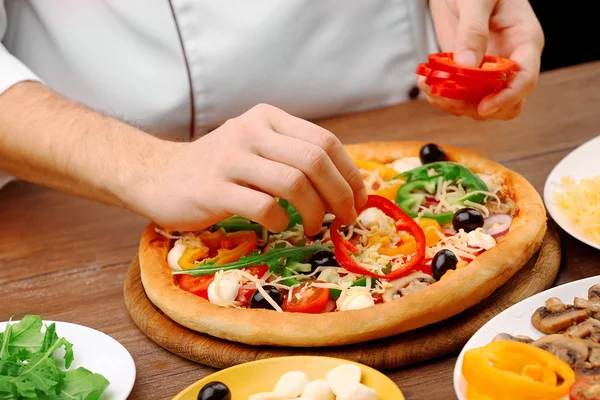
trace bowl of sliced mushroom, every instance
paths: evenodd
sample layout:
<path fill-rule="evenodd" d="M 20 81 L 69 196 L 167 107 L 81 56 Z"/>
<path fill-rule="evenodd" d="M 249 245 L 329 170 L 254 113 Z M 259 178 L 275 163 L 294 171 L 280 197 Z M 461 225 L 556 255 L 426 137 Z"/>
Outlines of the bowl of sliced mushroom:
<path fill-rule="evenodd" d="M 499 314 L 482 327 L 465 346 L 456 363 L 454 378 L 456 394 L 460 400 L 467 399 L 466 393 L 469 385 L 462 373 L 465 353 L 473 349 L 483 349 L 487 344 L 507 341 L 523 343 L 544 350 L 568 365 L 575 375 L 575 383 L 571 386 L 569 395 L 562 399 L 600 399 L 600 277 L 592 277 L 557 287 L 531 297 L 513 306 Z"/>

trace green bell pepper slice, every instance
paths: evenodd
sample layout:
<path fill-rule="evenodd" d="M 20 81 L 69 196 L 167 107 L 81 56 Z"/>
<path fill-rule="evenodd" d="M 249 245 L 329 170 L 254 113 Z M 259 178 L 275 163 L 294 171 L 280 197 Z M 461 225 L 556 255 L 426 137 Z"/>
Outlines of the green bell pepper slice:
<path fill-rule="evenodd" d="M 415 193 L 416 190 L 422 190 L 430 194 L 432 194 L 436 192 L 440 176 L 445 181 L 450 181 L 459 183 L 469 191 L 489 191 L 487 185 L 474 173 L 469 169 L 459 164 L 451 162 L 438 162 L 427 164 L 406 172 L 399 174 L 396 178 L 404 178 L 408 181 L 397 191 L 396 202 L 403 211 L 413 218 L 417 217 L 418 213 L 412 210 L 416 205 L 421 203 L 425 195 L 422 193 Z M 426 213 L 422 217 L 436 220 L 442 225 L 451 223 L 453 218 L 454 212 L 449 212 L 441 214 Z M 478 203 L 482 203 L 485 198 L 485 194 L 479 193 L 475 193 L 455 203 L 464 206 L 467 201 Z M 431 177 L 429 171 L 433 169 L 435 171 L 435 175 Z"/>

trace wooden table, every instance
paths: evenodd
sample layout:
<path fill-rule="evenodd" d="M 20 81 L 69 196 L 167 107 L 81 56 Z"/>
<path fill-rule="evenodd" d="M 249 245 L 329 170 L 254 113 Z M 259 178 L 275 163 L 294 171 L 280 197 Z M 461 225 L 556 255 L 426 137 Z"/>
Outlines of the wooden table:
<path fill-rule="evenodd" d="M 128 264 L 136 252 L 140 235 L 147 221 L 126 211 L 97 204 L 22 182 L 13 182 L 0 193 L 0 321 L 35 313 L 46 319 L 67 321 L 92 327 L 113 336 L 129 350 L 137 365 L 137 379 L 131 399 L 168 399 L 193 382 L 211 373 L 212 369 L 187 361 L 160 348 L 142 334 L 128 316 L 123 300 L 122 287 Z M 403 140 L 418 139 L 445 143 L 474 149 L 523 174 L 541 192 L 545 179 L 555 164 L 578 145 L 600 134 L 600 62 L 542 74 L 537 92 L 529 99 L 522 116 L 512 122 L 480 122 L 454 117 L 435 110 L 423 101 L 415 101 L 394 107 L 322 121 L 322 125 L 336 133 L 347 143 L 374 140 Z M 386 372 L 404 391 L 408 399 L 454 398 L 452 373 L 456 357 L 450 356 L 415 366 Z M 564 262 L 556 284 L 600 274 L 600 252 L 576 241 L 563 233 Z"/>

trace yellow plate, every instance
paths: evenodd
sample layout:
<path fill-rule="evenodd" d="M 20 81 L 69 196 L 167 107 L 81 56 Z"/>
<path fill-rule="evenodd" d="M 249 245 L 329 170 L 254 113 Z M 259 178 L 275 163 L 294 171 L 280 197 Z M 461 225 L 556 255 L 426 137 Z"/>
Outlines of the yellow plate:
<path fill-rule="evenodd" d="M 309 356 L 286 357 L 265 359 L 239 365 L 217 372 L 194 383 L 175 396 L 173 400 L 196 400 L 199 392 L 203 386 L 210 382 L 219 381 L 228 386 L 232 394 L 232 400 L 247 400 L 250 395 L 262 392 L 268 392 L 272 391 L 280 377 L 285 373 L 292 371 L 303 371 L 308 375 L 309 380 L 324 379 L 327 372 L 340 365 L 350 363 L 358 365 L 362 371 L 362 383 L 376 390 L 378 394 L 378 400 L 404 400 L 404 396 L 398 387 L 387 376 L 372 368 L 358 363 L 336 358 Z"/>

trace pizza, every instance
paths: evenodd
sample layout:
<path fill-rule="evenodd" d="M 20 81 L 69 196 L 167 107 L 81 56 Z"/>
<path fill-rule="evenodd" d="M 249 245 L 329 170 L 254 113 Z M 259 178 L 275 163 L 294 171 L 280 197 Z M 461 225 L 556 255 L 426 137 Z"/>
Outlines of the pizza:
<path fill-rule="evenodd" d="M 168 232 L 152 222 L 144 231 L 139 248 L 140 273 L 145 292 L 154 305 L 175 322 L 195 331 L 228 340 L 253 345 L 304 347 L 332 346 L 356 343 L 395 335 L 446 319 L 480 302 L 509 280 L 538 251 L 546 230 L 546 214 L 540 195 L 522 176 L 473 152 L 449 146 L 415 142 L 375 142 L 345 146 L 346 150 L 360 169 L 369 195 L 367 203 L 353 224 L 344 226 L 332 215 L 326 213 L 320 232 L 315 236 L 304 235 L 301 217 L 285 199 L 277 199 L 291 217 L 286 231 L 275 233 L 237 215 L 198 232 Z"/>

